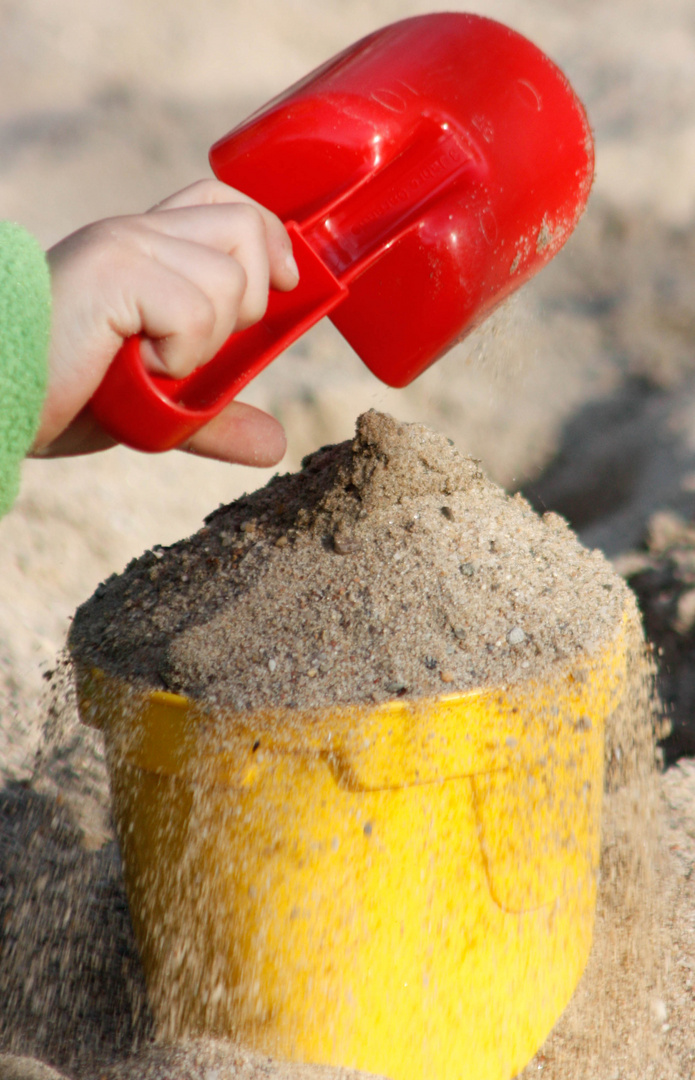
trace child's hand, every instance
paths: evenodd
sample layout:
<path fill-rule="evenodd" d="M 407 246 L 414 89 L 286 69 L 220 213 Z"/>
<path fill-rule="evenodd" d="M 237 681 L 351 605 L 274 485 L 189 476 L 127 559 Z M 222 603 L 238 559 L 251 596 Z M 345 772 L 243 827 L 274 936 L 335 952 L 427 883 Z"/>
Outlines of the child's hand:
<path fill-rule="evenodd" d="M 196 183 L 142 215 L 109 219 L 87 226 L 54 246 L 48 253 L 52 279 L 53 306 L 48 393 L 33 453 L 54 455 L 88 452 L 114 445 L 85 407 L 125 338 L 143 332 L 142 357 L 148 369 L 182 377 L 213 357 L 234 329 L 242 329 L 262 318 L 270 289 L 292 290 L 298 279 L 289 238 L 278 217 L 220 182 L 210 180 Z M 270 416 L 246 405 L 233 403 L 191 439 L 186 449 L 223 460 L 260 465 L 275 464 L 285 451 L 283 428 Z"/>

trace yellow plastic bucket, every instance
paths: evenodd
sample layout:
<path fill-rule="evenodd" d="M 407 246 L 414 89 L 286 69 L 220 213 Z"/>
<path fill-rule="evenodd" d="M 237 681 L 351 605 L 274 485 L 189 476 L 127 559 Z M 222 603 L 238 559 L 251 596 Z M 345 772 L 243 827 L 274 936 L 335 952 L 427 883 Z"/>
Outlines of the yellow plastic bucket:
<path fill-rule="evenodd" d="M 145 694 L 98 671 L 78 673 L 82 719 L 104 731 L 127 890 L 153 1011 L 163 1038 L 206 1033 L 232 1037 L 277 1058 L 354 1067 L 400 1080 L 509 1080 L 531 1058 L 570 999 L 590 952 L 599 861 L 604 725 L 625 691 L 629 628 L 636 615 L 629 605 L 614 639 L 600 652 L 563 667 L 549 680 L 411 702 L 309 712 L 209 715 L 187 698 L 160 692 Z"/>

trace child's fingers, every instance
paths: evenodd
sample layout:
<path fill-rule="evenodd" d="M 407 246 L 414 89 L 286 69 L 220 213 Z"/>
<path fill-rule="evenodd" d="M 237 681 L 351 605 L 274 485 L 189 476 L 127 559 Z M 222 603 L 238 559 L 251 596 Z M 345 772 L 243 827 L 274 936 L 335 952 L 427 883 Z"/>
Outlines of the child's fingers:
<path fill-rule="evenodd" d="M 153 246 L 149 280 L 142 282 L 139 305 L 142 318 L 141 330 L 152 340 L 152 345 L 169 372 L 180 377 L 212 358 L 232 333 L 254 323 L 264 315 L 268 296 L 268 264 L 264 251 L 252 246 L 249 252 L 238 258 L 198 245 L 168 237 L 158 237 Z M 171 273 L 183 280 L 172 284 Z M 191 285 L 201 296 L 187 293 Z"/>
<path fill-rule="evenodd" d="M 241 330 L 258 321 L 266 310 L 271 271 L 264 220 L 255 208 L 244 204 L 228 204 L 224 206 L 203 206 L 167 211 L 137 219 L 116 219 L 102 225 L 110 251 L 120 250 L 128 272 L 120 275 L 122 299 L 110 323 L 123 338 L 142 331 L 147 339 L 142 353 L 148 367 L 182 377 L 213 357 L 234 330 Z M 108 265 L 115 266 L 115 254 Z"/>
<path fill-rule="evenodd" d="M 175 230 L 155 233 L 151 239 L 151 249 L 153 256 L 166 265 L 189 277 L 207 291 L 213 300 L 224 307 L 226 279 L 230 271 L 229 264 L 234 263 L 246 280 L 241 296 L 234 298 L 234 323 L 230 324 L 227 333 L 231 333 L 232 329 L 242 329 L 262 318 L 267 306 L 270 281 L 270 267 L 264 225 L 260 217 L 251 207 L 237 206 L 231 209 L 231 221 L 206 220 L 206 208 L 199 208 L 199 213 L 180 211 L 173 223 L 167 220 L 163 224 L 174 224 Z M 190 215 L 200 220 L 191 220 Z"/>
<path fill-rule="evenodd" d="M 277 464 L 285 453 L 286 440 L 283 428 L 272 416 L 244 403 L 233 402 L 207 425 L 196 433 L 181 449 L 206 457 L 231 463 L 267 467 Z"/>
<path fill-rule="evenodd" d="M 248 202 L 235 202 L 208 206 L 185 207 L 146 215 L 142 220 L 154 231 L 198 243 L 226 253 L 239 252 L 243 254 L 255 248 L 263 251 L 268 261 L 270 272 L 270 282 L 276 289 L 291 290 L 297 283 L 298 277 L 290 240 L 284 226 L 271 214 L 272 221 L 254 205 Z"/>
<path fill-rule="evenodd" d="M 222 250 L 229 250 L 225 238 L 234 227 L 234 207 L 246 208 L 246 213 L 257 214 L 264 227 L 264 242 L 267 249 L 271 272 L 270 279 L 273 287 L 284 290 L 293 288 L 298 280 L 291 243 L 285 227 L 276 215 L 242 193 L 216 180 L 202 180 L 160 203 L 149 212 L 147 217 L 155 219 L 157 226 L 162 225 L 162 218 L 171 215 L 166 227 L 177 230 L 181 227 L 207 227 L 205 242 Z M 194 210 L 187 225 L 179 225 L 176 219 L 183 221 L 182 212 Z M 212 213 L 206 215 L 200 212 L 207 206 Z"/>
<path fill-rule="evenodd" d="M 169 196 L 151 208 L 148 213 L 158 212 L 165 210 L 233 202 L 245 202 L 263 208 L 248 196 L 213 178 L 204 178 L 189 185 L 185 188 Z"/>
<path fill-rule="evenodd" d="M 224 287 L 223 292 L 214 299 L 210 296 L 211 290 L 201 287 L 189 274 L 183 274 L 156 260 L 133 268 L 127 288 L 114 311 L 112 324 L 117 333 L 124 338 L 139 332 L 143 334 L 142 355 L 147 368 L 180 378 L 185 376 L 212 357 L 230 334 L 246 288 L 246 277 L 240 265 L 234 259 L 225 259 L 225 273 L 217 278 Z"/>

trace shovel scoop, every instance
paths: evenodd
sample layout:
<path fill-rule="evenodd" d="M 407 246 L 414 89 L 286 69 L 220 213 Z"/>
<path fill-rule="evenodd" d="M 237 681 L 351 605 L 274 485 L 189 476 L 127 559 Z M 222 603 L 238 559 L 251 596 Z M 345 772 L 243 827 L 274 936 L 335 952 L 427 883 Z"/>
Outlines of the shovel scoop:
<path fill-rule="evenodd" d="M 287 224 L 301 278 L 292 293 L 271 290 L 266 314 L 258 324 L 232 335 L 212 360 L 181 380 L 151 373 L 143 367 L 138 336 L 125 342 L 92 400 L 91 409 L 106 431 L 137 450 L 162 451 L 182 443 L 223 409 L 256 374 L 324 315 L 328 316 L 371 371 L 390 387 L 406 386 L 477 325 L 511 293 L 547 263 L 569 237 L 585 206 L 593 176 L 593 144 L 585 111 L 561 71 L 530 41 L 493 20 L 463 13 L 441 13 L 406 19 L 371 33 L 274 99 L 213 146 L 209 156 L 215 176 L 274 211 Z"/>

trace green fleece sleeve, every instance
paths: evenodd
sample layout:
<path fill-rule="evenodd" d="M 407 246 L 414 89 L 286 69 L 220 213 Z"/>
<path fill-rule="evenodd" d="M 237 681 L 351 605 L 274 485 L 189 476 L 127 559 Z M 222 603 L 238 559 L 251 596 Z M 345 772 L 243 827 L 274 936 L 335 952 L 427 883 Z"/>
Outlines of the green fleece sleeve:
<path fill-rule="evenodd" d="M 0 221 L 0 516 L 8 510 L 17 495 L 21 463 L 32 443 L 37 429 L 46 390 L 51 307 L 50 276 L 45 255 L 36 240 L 21 227 L 13 223 Z"/>

